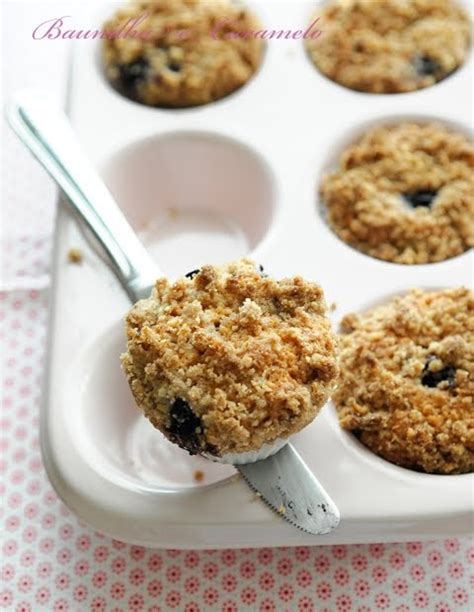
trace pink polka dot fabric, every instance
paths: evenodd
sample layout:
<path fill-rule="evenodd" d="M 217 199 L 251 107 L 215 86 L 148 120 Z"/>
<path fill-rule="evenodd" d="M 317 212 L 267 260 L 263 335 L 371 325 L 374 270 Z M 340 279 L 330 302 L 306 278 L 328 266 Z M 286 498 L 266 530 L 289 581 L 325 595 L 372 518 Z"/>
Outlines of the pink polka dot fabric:
<path fill-rule="evenodd" d="M 2 544 L 0 608 L 20 612 L 144 611 L 153 612 L 173 610 L 189 612 L 236 611 L 360 611 L 383 610 L 405 612 L 420 610 L 442 612 L 471 610 L 474 604 L 474 543 L 467 539 L 449 539 L 430 543 L 386 544 L 275 549 L 203 551 L 151 550 L 111 540 L 82 524 L 60 501 L 49 485 L 41 460 L 38 435 L 40 385 L 43 372 L 47 313 L 47 291 L 0 292 L 0 342 L 5 349 L 2 353 L 2 411 L 0 421 L 0 459 L 3 533 Z"/>
<path fill-rule="evenodd" d="M 0 417 L 0 483 L 2 533 L 0 567 L 0 609 L 18 612 L 91 612 L 178 611 L 188 612 L 287 611 L 387 611 L 408 612 L 419 610 L 442 612 L 466 611 L 474 609 L 474 543 L 469 539 L 450 539 L 426 543 L 316 547 L 310 548 L 204 551 L 151 550 L 111 540 L 81 523 L 60 501 L 48 483 L 40 456 L 38 429 L 41 380 L 44 370 L 48 293 L 47 289 L 55 195 L 54 187 L 10 133 L 3 141 L 4 174 L 3 197 L 6 208 L 3 241 L 3 265 L 0 298 L 0 338 L 2 366 L 2 409 Z M 28 37 L 32 25 L 50 17 L 52 3 L 35 2 L 25 12 L 23 3 L 6 3 L 4 43 L 15 63 L 5 69 L 5 89 L 59 83 L 58 75 L 65 72 L 64 44 L 35 46 Z M 72 8 L 66 3 L 55 3 L 54 14 L 71 14 Z"/>
<path fill-rule="evenodd" d="M 38 417 L 41 377 L 43 372 L 47 300 L 46 291 L 0 293 L 0 340 L 6 349 L 2 354 L 3 389 L 0 437 L 4 534 L 2 542 L 0 609 L 23 612 L 43 610 L 57 612 L 108 611 L 112 612 L 145 611 L 225 612 L 238 611 L 371 611 L 383 610 L 403 612 L 418 610 L 442 612 L 471 610 L 473 606 L 472 588 L 474 584 L 474 544 L 467 539 L 450 539 L 427 543 L 389 544 L 244 550 L 200 551 L 152 550 L 111 540 L 82 524 L 60 501 L 49 485 L 41 461 L 38 437 Z"/>

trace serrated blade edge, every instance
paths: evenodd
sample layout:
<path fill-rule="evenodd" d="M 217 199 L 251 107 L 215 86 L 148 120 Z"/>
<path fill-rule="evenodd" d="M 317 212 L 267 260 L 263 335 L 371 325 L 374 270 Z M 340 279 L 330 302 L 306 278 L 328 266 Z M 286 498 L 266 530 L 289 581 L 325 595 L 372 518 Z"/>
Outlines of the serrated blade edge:
<path fill-rule="evenodd" d="M 255 463 L 235 466 L 239 471 L 249 486 L 260 495 L 263 501 L 277 514 L 283 519 L 298 528 L 311 535 L 322 535 L 333 531 L 338 525 L 340 521 L 340 514 L 336 505 L 291 444 L 287 444 L 284 448 L 274 455 Z"/>

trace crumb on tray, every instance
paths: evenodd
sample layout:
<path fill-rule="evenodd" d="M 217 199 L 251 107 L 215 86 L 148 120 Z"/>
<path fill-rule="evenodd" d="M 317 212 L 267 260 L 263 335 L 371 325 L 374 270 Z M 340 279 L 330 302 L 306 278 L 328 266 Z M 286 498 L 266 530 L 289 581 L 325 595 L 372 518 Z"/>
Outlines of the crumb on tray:
<path fill-rule="evenodd" d="M 70 263 L 79 264 L 81 264 L 83 260 L 83 254 L 81 250 L 77 248 L 71 248 L 67 253 L 67 258 Z"/>
<path fill-rule="evenodd" d="M 195 470 L 193 476 L 195 481 L 198 482 L 202 482 L 204 479 L 205 475 L 203 471 L 201 470 Z"/>

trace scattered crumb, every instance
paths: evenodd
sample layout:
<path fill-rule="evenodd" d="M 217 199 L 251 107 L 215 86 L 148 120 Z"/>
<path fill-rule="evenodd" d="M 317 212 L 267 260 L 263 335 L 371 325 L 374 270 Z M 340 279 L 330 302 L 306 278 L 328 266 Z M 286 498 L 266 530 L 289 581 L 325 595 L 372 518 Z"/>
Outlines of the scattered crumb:
<path fill-rule="evenodd" d="M 79 264 L 81 264 L 83 260 L 83 254 L 81 250 L 77 248 L 70 248 L 67 254 L 67 258 L 70 263 Z"/>
<path fill-rule="evenodd" d="M 167 213 L 168 211 L 168 214 L 169 218 L 174 219 L 178 218 L 179 214 L 179 210 L 175 207 L 169 207 Z"/>
<path fill-rule="evenodd" d="M 277 512 L 282 515 L 284 515 L 286 512 L 286 510 L 284 506 L 282 505 L 278 508 Z"/>
<path fill-rule="evenodd" d="M 262 496 L 260 492 L 255 492 L 254 498 L 256 499 L 260 499 Z"/>
<path fill-rule="evenodd" d="M 337 308 L 337 306 L 336 302 L 332 302 L 329 306 L 329 310 L 330 312 L 334 312 Z"/>
<path fill-rule="evenodd" d="M 200 470 L 196 470 L 193 475 L 196 482 L 201 482 L 203 481 L 205 476 L 204 472 Z"/>

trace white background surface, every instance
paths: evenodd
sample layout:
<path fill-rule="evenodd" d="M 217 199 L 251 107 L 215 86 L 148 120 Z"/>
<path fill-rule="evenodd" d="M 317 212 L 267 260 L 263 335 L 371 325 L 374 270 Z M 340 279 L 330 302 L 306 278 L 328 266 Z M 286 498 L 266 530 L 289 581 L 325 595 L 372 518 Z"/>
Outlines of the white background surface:
<path fill-rule="evenodd" d="M 47 292 L 1 292 L 3 401 L 1 428 L 2 469 L 5 504 L 0 603 L 6 610 L 121 610 L 183 609 L 208 611 L 225 609 L 266 610 L 345 610 L 364 605 L 366 610 L 470 610 L 474 549 L 469 539 L 452 539 L 422 544 L 284 549 L 273 551 L 229 551 L 205 553 L 180 553 L 176 551 L 149 551 L 104 538 L 76 520 L 58 500 L 48 485 L 39 458 L 37 433 L 38 417 L 38 396 L 43 360 Z M 48 178 L 10 133 L 2 132 L 2 188 L 3 260 L 2 289 L 45 286 L 48 281 L 50 242 L 56 193 Z M 31 26 L 65 3 L 3 2 L 3 93 L 28 85 L 44 86 L 60 99 L 65 87 L 67 45 L 57 41 L 38 46 L 28 38 Z"/>

